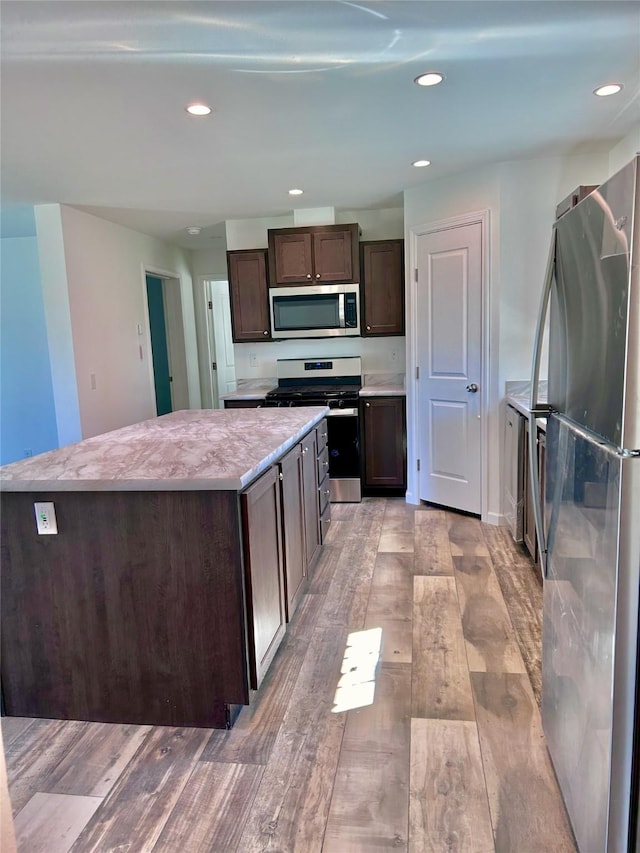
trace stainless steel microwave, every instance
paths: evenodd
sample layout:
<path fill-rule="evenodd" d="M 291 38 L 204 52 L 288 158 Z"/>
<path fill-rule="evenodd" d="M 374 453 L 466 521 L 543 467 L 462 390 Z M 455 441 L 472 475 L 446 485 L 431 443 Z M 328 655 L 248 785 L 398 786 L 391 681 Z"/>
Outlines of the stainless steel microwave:
<path fill-rule="evenodd" d="M 359 283 L 298 286 L 269 288 L 269 297 L 272 337 L 276 339 L 289 338 L 311 338 L 360 335 Z"/>

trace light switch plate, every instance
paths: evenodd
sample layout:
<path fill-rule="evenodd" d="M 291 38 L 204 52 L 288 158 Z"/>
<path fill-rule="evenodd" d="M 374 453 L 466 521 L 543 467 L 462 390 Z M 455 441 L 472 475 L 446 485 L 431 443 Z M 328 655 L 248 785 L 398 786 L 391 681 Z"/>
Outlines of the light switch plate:
<path fill-rule="evenodd" d="M 54 506 L 53 502 L 36 502 L 34 504 L 37 526 L 37 533 L 43 535 L 52 535 L 58 533 Z"/>

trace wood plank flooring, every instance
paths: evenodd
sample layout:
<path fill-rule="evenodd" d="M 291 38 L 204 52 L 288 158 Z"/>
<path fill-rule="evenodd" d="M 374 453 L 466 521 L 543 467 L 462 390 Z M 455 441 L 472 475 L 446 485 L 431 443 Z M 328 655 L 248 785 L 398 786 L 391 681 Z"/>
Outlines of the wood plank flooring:
<path fill-rule="evenodd" d="M 2 718 L 2 727 L 19 852 L 28 853 L 239 853 L 368 853 L 382 851 L 469 853 L 576 853 L 574 842 L 544 742 L 539 715 L 540 684 L 541 587 L 535 566 L 503 529 L 489 527 L 468 516 L 425 506 L 411 507 L 399 499 L 370 498 L 359 504 L 335 504 L 326 546 L 281 647 L 260 690 L 229 731 Z"/>

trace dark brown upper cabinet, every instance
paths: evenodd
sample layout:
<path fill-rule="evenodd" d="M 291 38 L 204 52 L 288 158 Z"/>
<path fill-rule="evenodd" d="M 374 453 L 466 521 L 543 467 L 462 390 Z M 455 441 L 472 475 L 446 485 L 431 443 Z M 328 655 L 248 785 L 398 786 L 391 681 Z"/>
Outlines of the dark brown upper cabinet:
<path fill-rule="evenodd" d="M 274 286 L 357 281 L 358 267 L 359 226 L 355 224 L 344 225 L 315 226 L 300 228 L 269 229 L 268 234 L 270 283 Z"/>
<path fill-rule="evenodd" d="M 232 329 L 233 342 L 265 341 L 271 339 L 268 301 L 267 252 L 264 248 L 256 250 L 227 251 L 228 274 L 230 294 Z"/>
<path fill-rule="evenodd" d="M 361 332 L 363 336 L 405 335 L 405 327 L 404 240 L 369 241 L 360 243 L 361 261 L 361 290 L 363 305 Z"/>

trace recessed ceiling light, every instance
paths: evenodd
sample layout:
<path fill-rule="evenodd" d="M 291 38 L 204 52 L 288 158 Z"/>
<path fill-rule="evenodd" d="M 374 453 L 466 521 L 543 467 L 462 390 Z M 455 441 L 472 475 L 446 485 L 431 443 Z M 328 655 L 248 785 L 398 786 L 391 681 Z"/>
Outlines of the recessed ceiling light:
<path fill-rule="evenodd" d="M 600 97 L 604 97 L 615 94 L 621 91 L 623 87 L 622 84 L 614 83 L 603 85 L 594 90 L 594 94 Z"/>
<path fill-rule="evenodd" d="M 203 229 L 199 226 L 190 226 L 186 228 L 186 232 L 190 235 L 194 236 L 200 234 L 202 230 Z"/>
<path fill-rule="evenodd" d="M 420 159 L 422 160 L 417 160 L 412 163 L 413 166 L 418 168 L 423 167 L 429 166 L 430 165 L 430 161 L 425 159 Z"/>
<path fill-rule="evenodd" d="M 212 111 L 211 107 L 205 104 L 199 103 L 194 103 L 186 106 L 186 111 L 190 114 L 194 116 L 204 116 L 209 115 Z"/>
<path fill-rule="evenodd" d="M 295 189 L 291 189 L 287 192 L 291 195 L 299 195 L 303 194 L 303 190 L 301 189 L 293 188 Z"/>
<path fill-rule="evenodd" d="M 433 86 L 439 84 L 444 80 L 444 76 L 441 72 L 431 71 L 422 74 L 415 78 L 414 82 L 420 86 Z"/>

